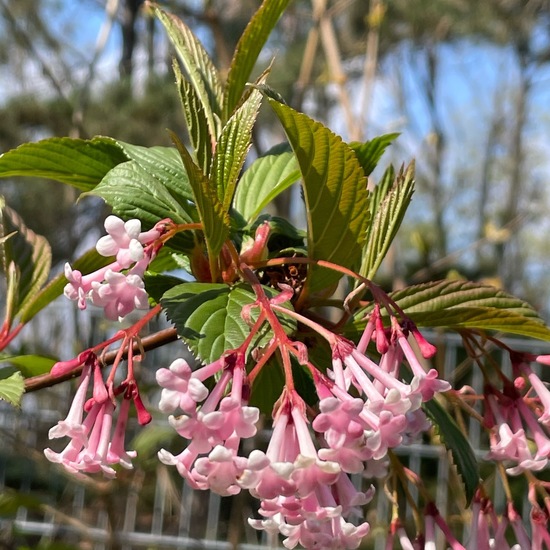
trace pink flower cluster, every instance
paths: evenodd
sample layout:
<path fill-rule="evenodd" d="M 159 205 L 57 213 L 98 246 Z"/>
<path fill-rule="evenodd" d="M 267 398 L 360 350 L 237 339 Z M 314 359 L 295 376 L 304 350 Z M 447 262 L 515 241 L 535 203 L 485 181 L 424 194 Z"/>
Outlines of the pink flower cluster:
<path fill-rule="evenodd" d="M 274 338 L 261 355 L 253 354 L 265 369 L 266 356 L 278 349 L 283 353 L 283 363 L 289 365 L 289 352 L 311 373 L 319 399 L 318 412 L 307 406 L 296 390 L 289 369 L 285 370 L 286 384 L 273 412 L 273 431 L 266 451 L 255 449 L 246 457 L 238 455 L 241 439 L 255 435 L 259 411 L 247 405 L 253 386 L 244 367 L 249 339 L 239 349 L 230 351 L 214 362 L 193 371 L 185 360 L 179 358 L 167 369 L 157 370 L 157 381 L 163 389 L 159 407 L 163 412 L 178 413 L 169 417 L 169 422 L 181 436 L 190 442 L 178 456 L 161 449 L 159 457 L 163 463 L 175 466 L 194 488 L 212 490 L 222 495 L 233 495 L 245 488 L 260 501 L 259 518 L 248 520 L 254 528 L 283 535 L 285 548 L 293 548 L 299 544 L 306 548 L 333 549 L 356 549 L 371 527 L 364 520 L 361 508 L 371 500 L 374 490 L 361 491 L 353 485 L 349 475 L 363 472 L 369 476 L 384 476 L 386 472 L 388 450 L 428 428 L 429 424 L 419 406 L 437 393 L 451 388 L 448 383 L 438 379 L 436 370 L 425 371 L 407 336 L 413 334 L 427 356 L 433 354 L 435 348 L 395 321 L 388 335 L 375 311 L 367 325 L 361 348 L 319 326 L 319 334 L 328 340 L 332 348 L 332 367 L 327 376 L 309 361 L 306 346 L 290 340 L 282 331 L 275 330 Z M 378 364 L 364 352 L 371 340 L 383 351 Z M 411 383 L 401 380 L 401 367 L 408 364 Z M 215 375 L 217 381 L 210 393 L 203 382 Z M 281 301 L 276 298 L 264 307 L 276 309 Z M 265 308 L 253 327 L 261 327 Z M 277 319 L 272 317 L 269 324 L 276 327 Z M 249 319 L 249 307 L 242 313 Z"/>
<path fill-rule="evenodd" d="M 519 475 L 526 471 L 536 472 L 546 468 L 550 459 L 550 390 L 535 373 L 530 366 L 530 360 L 534 358 L 527 354 L 511 353 L 514 377 L 513 381 L 505 380 L 502 391 L 488 384 L 485 391 L 485 419 L 490 432 L 490 452 L 487 458 L 511 464 L 506 470 L 509 475 Z M 549 361 L 546 356 L 535 358 L 541 362 Z"/>
<path fill-rule="evenodd" d="M 125 451 L 125 436 L 130 406 L 132 399 L 138 411 L 138 417 L 142 423 L 147 423 L 152 418 L 142 405 L 135 383 L 124 383 L 115 392 L 104 383 L 99 363 L 95 354 L 85 352 L 80 359 L 83 364 L 83 369 L 78 388 L 66 418 L 50 429 L 49 439 L 67 437 L 71 440 L 62 452 L 56 452 L 49 448 L 44 450 L 45 455 L 50 461 L 60 464 L 72 473 L 81 472 L 91 473 L 101 472 L 108 477 L 115 477 L 116 472 L 113 466 L 118 464 L 127 469 L 132 469 L 132 460 L 136 455 L 136 451 Z M 52 370 L 56 375 L 56 370 L 62 370 L 67 367 L 59 362 Z M 116 402 L 115 393 L 123 396 L 119 407 Z M 93 385 L 92 396 L 87 398 L 89 386 Z M 116 424 L 114 417 L 117 406 L 119 409 Z"/>
<path fill-rule="evenodd" d="M 141 222 L 135 218 L 126 222 L 111 214 L 105 221 L 104 225 L 108 234 L 100 238 L 96 246 L 97 251 L 104 257 L 116 256 L 114 262 L 96 271 L 86 275 L 77 270 L 73 270 L 69 264 L 65 264 L 65 275 L 68 281 L 64 291 L 65 297 L 77 301 L 79 309 L 85 309 L 88 302 L 104 309 L 106 318 L 112 320 L 121 319 L 135 309 L 145 309 L 149 307 L 148 298 L 142 278 L 147 267 L 158 251 L 155 241 L 160 237 L 166 224 L 166 220 L 159 222 L 151 231 L 141 232 Z"/>

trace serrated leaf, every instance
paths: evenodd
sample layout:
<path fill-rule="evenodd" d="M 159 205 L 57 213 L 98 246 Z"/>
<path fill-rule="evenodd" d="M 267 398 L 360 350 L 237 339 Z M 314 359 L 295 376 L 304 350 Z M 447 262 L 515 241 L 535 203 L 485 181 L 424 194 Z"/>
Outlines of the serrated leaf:
<path fill-rule="evenodd" d="M 25 309 L 35 297 L 48 278 L 51 266 L 51 249 L 48 241 L 28 228 L 20 216 L 6 205 L 2 197 L 0 197 L 0 236 L 14 233 L 12 237 L 0 243 L 0 270 L 6 275 L 10 298 L 8 307 L 11 318 L 23 313 Z"/>
<path fill-rule="evenodd" d="M 170 289 L 162 298 L 161 303 L 169 319 L 173 322 L 180 336 L 203 362 L 209 363 L 219 358 L 226 350 L 236 348 L 243 343 L 249 333 L 250 328 L 241 317 L 243 307 L 254 302 L 256 298 L 252 290 L 246 285 L 229 286 L 224 284 L 198 283 L 186 283 Z M 293 332 L 296 327 L 294 321 L 282 316 L 281 322 L 287 334 Z M 266 331 L 256 345 L 266 343 L 271 337 L 271 331 Z M 279 293 L 270 288 L 264 287 L 267 297 L 273 297 Z M 292 307 L 287 302 L 284 307 Z M 254 318 L 254 308 L 252 312 Z"/>
<path fill-rule="evenodd" d="M 193 196 L 187 175 L 182 164 L 180 155 L 175 147 L 165 147 L 161 146 L 145 147 L 126 143 L 121 141 L 115 142 L 119 145 L 129 160 L 133 160 L 157 180 L 162 183 L 189 215 L 190 218 L 194 219 L 195 212 L 193 202 Z"/>
<path fill-rule="evenodd" d="M 59 181 L 70 185 L 84 191 L 92 190 L 110 170 L 127 159 L 115 142 L 109 138 L 96 137 L 90 140 L 63 138 L 51 138 L 32 143 L 25 143 L 17 148 L 0 155 L 0 177 L 7 177 L 20 176 L 45 178 Z"/>
<path fill-rule="evenodd" d="M 191 83 L 195 89 L 203 107 L 211 136 L 217 137 L 219 133 L 219 122 L 221 115 L 223 96 L 223 90 L 218 73 L 202 44 L 187 26 L 179 19 L 173 15 L 165 12 L 157 7 L 153 7 L 154 13 L 164 26 L 171 41 L 188 75 Z"/>
<path fill-rule="evenodd" d="M 466 499 L 469 505 L 479 485 L 480 477 L 478 464 L 471 446 L 468 440 L 448 413 L 435 399 L 433 399 L 423 404 L 423 408 L 436 427 L 437 431 L 445 446 L 450 452 L 455 466 L 463 481 Z"/>
<path fill-rule="evenodd" d="M 63 273 L 61 273 L 49 282 L 28 304 L 21 316 L 21 322 L 27 322 L 45 307 L 62 294 L 67 281 Z M 84 275 L 101 268 L 112 262 L 112 258 L 107 258 L 98 254 L 95 248 L 88 251 L 75 261 L 71 263 L 72 268 L 79 271 Z"/>
<path fill-rule="evenodd" d="M 258 90 L 254 89 L 246 100 L 231 117 L 222 130 L 212 162 L 211 177 L 217 190 L 218 197 L 225 211 L 230 209 L 238 179 L 247 156 L 251 144 L 252 132 L 261 103 L 262 95 Z"/>
<path fill-rule="evenodd" d="M 416 324 L 423 327 L 460 328 L 491 330 L 550 340 L 550 330 L 536 312 L 529 304 L 494 287 L 472 282 L 443 280 L 410 286 L 390 294 L 390 296 L 405 313 L 411 317 Z"/>
<path fill-rule="evenodd" d="M 396 178 L 394 168 L 390 165 L 385 171 L 382 177 L 369 196 L 369 211 L 371 220 L 375 219 L 377 213 L 384 199 L 391 190 Z"/>
<path fill-rule="evenodd" d="M 275 146 L 263 156 L 255 160 L 243 174 L 236 189 L 233 206 L 245 219 L 248 223 L 252 223 L 260 214 L 265 207 L 286 189 L 299 180 L 301 175 L 295 155 L 286 144 Z"/>
<path fill-rule="evenodd" d="M 156 273 L 145 272 L 144 279 L 145 287 L 148 294 L 155 302 L 159 303 L 163 295 L 172 288 L 186 282 L 184 280 L 176 276 Z"/>
<path fill-rule="evenodd" d="M 392 186 L 376 209 L 376 214 L 369 227 L 361 265 L 360 274 L 369 279 L 373 278 L 386 255 L 393 240 L 396 235 L 411 200 L 414 189 L 414 165 L 412 162 L 406 170 L 401 170 Z"/>
<path fill-rule="evenodd" d="M 326 127 L 289 107 L 269 98 L 270 103 L 281 121 L 298 161 L 301 170 L 306 208 L 308 235 L 308 255 L 311 259 L 328 261 L 349 268 L 356 267 L 360 262 L 364 238 L 368 223 L 367 182 L 362 169 L 352 149 Z M 321 290 L 340 280 L 341 274 L 316 266 L 311 266 L 306 284 L 307 289 L 312 293 Z"/>
<path fill-rule="evenodd" d="M 238 42 L 231 64 L 225 88 L 223 111 L 225 121 L 229 118 L 239 103 L 245 87 L 259 55 L 272 30 L 289 3 L 289 0 L 265 0 L 251 19 Z"/>
<path fill-rule="evenodd" d="M 369 176 L 375 168 L 386 149 L 400 134 L 398 133 L 389 133 L 373 138 L 373 139 L 363 143 L 355 142 L 350 143 L 350 146 L 354 151 L 366 175 Z"/>
<path fill-rule="evenodd" d="M 107 175 L 92 193 L 104 199 L 112 207 L 113 212 L 124 219 L 137 218 L 150 225 L 155 223 L 164 217 L 169 217 L 177 223 L 189 223 L 193 221 L 180 204 L 168 191 L 163 185 L 135 161 L 128 161 L 118 166 L 107 174 Z"/>
<path fill-rule="evenodd" d="M 185 119 L 190 140 L 196 156 L 198 164 L 204 173 L 208 173 L 210 169 L 213 150 L 216 138 L 210 134 L 207 120 L 204 108 L 196 91 L 193 87 L 184 77 L 177 63 L 174 63 L 174 72 Z"/>
<path fill-rule="evenodd" d="M 5 355 L 7 356 L 0 355 L 0 363 L 6 363 L 15 367 L 20 371 L 25 378 L 35 376 L 49 372 L 52 366 L 58 361 L 54 358 L 36 355 L 21 355 L 17 356 Z"/>
<path fill-rule="evenodd" d="M 230 225 L 229 215 L 224 209 L 216 194 L 216 190 L 206 176 L 193 160 L 190 154 L 175 134 L 171 133 L 172 138 L 177 147 L 189 178 L 200 220 L 203 225 L 203 230 L 208 252 L 212 275 L 215 279 L 215 262 L 224 242 L 228 238 Z"/>
<path fill-rule="evenodd" d="M 15 407 L 20 407 L 21 399 L 25 389 L 23 376 L 19 371 L 15 372 L 10 368 L 0 369 L 0 400 L 3 400 Z"/>

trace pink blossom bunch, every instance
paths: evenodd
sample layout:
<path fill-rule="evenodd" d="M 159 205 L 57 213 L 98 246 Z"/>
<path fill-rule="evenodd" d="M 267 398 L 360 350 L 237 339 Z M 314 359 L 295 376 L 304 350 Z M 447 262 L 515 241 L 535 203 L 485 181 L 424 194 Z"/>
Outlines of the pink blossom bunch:
<path fill-rule="evenodd" d="M 88 302 L 104 309 L 106 318 L 112 320 L 121 319 L 135 309 L 145 309 L 149 307 L 148 297 L 142 278 L 147 267 L 154 258 L 160 245 L 157 241 L 165 229 L 166 220 L 157 223 L 153 229 L 141 233 L 141 222 L 135 218 L 126 222 L 112 215 L 107 217 L 104 224 L 107 234 L 99 239 L 96 246 L 97 251 L 103 256 L 116 258 L 114 262 L 87 275 L 71 268 L 70 264 L 65 264 L 65 276 L 69 282 L 64 289 L 65 297 L 77 301 L 79 309 L 85 309 Z"/>
<path fill-rule="evenodd" d="M 504 380 L 502 391 L 488 384 L 485 391 L 485 412 L 486 424 L 490 429 L 490 450 L 488 458 L 510 464 L 506 471 L 510 475 L 518 475 L 526 471 L 536 472 L 546 468 L 550 459 L 550 392 L 546 386 L 530 367 L 529 362 L 532 357 L 528 354 L 512 353 L 512 363 L 515 380 Z"/>
<path fill-rule="evenodd" d="M 179 411 L 179 415 L 170 415 L 169 422 L 180 435 L 192 441 L 180 454 L 175 456 L 164 449 L 159 452 L 159 458 L 163 463 L 176 466 L 177 470 L 196 489 L 211 489 L 223 496 L 240 493 L 238 481 L 248 462 L 238 455 L 239 445 L 242 438 L 250 438 L 256 434 L 256 423 L 259 418 L 259 409 L 247 405 L 246 396 L 249 392 L 246 377 L 244 358 L 240 353 L 228 353 L 216 361 L 193 372 L 185 359 L 176 359 L 168 369 L 157 370 L 157 382 L 163 388 L 159 407 L 164 412 Z M 202 382 L 216 374 L 220 377 L 210 393 Z M 230 385 L 230 392 L 224 395 Z"/>
<path fill-rule="evenodd" d="M 127 469 L 132 469 L 132 460 L 137 452 L 125 450 L 125 436 L 128 420 L 130 406 L 132 399 L 138 411 L 138 419 L 146 424 L 151 417 L 143 407 L 136 384 L 124 383 L 114 391 L 104 383 L 96 354 L 88 353 L 80 358 L 83 362 L 83 369 L 78 388 L 66 418 L 50 429 L 49 438 L 69 437 L 70 441 L 63 451 L 56 452 L 49 448 L 44 450 L 45 455 L 50 461 L 60 464 L 72 473 L 83 472 L 90 473 L 101 472 L 108 477 L 115 477 L 116 472 L 113 466 L 118 464 Z M 66 367 L 62 364 L 58 364 L 53 368 L 59 371 Z M 115 394 L 122 395 L 121 404 L 117 404 Z M 93 389 L 91 398 L 86 398 L 91 385 Z M 115 423 L 115 413 L 118 406 L 119 410 Z"/>
<path fill-rule="evenodd" d="M 243 316 L 251 326 L 251 333 L 240 348 L 226 352 L 220 359 L 193 371 L 186 361 L 177 358 L 169 367 L 157 370 L 157 382 L 163 388 L 159 405 L 161 412 L 171 413 L 169 422 L 179 434 L 190 442 L 178 456 L 162 449 L 158 456 L 163 463 L 175 466 L 194 488 L 213 490 L 222 495 L 233 495 L 245 488 L 260 501 L 259 518 L 249 520 L 253 528 L 283 535 L 287 549 L 300 544 L 307 548 L 357 548 L 369 529 L 369 524 L 362 519 L 356 524 L 350 520 L 364 517 L 361 508 L 371 500 L 374 489 L 358 490 L 351 481 L 350 475 L 362 472 L 382 477 L 386 474 L 388 450 L 430 426 L 420 407 L 436 393 L 448 390 L 450 384 L 439 379 L 435 370 L 426 371 L 408 339 L 413 332 L 394 322 L 388 338 L 381 323 L 368 323 L 362 343 L 363 349 L 307 319 L 299 318 L 329 341 L 332 349 L 332 369 L 326 374 L 309 361 L 307 347 L 287 337 L 274 314 L 292 292 L 284 286 L 280 295 L 268 300 L 259 289 L 257 301 L 243 309 Z M 253 449 L 247 457 L 238 455 L 241 439 L 254 436 L 260 411 L 247 405 L 259 368 L 267 368 L 267 360 L 277 349 L 284 363 L 285 385 L 273 411 L 273 430 L 266 450 Z M 310 371 L 319 400 L 317 410 L 307 406 L 295 387 L 290 364 L 290 355 Z M 273 340 L 261 351 L 247 349 L 255 334 L 267 320 L 274 332 Z M 384 351 L 377 362 L 369 357 L 366 349 L 371 341 Z M 435 350 L 416 334 L 421 343 L 420 350 L 431 356 Z M 409 369 L 411 381 L 407 384 L 401 377 L 403 364 Z M 247 375 L 245 360 L 248 355 L 257 363 Z M 210 392 L 205 385 L 206 380 L 214 376 L 217 381 Z M 255 322 L 251 321 L 251 309 L 260 307 L 260 313 Z"/>

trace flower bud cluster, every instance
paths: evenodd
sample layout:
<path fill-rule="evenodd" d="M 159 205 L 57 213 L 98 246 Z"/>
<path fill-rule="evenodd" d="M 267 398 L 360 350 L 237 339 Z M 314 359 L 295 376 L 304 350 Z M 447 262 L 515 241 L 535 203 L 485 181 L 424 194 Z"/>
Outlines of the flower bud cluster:
<path fill-rule="evenodd" d="M 62 452 L 56 452 L 49 448 L 44 450 L 45 455 L 50 461 L 60 464 L 72 473 L 83 472 L 89 473 L 102 472 L 106 477 L 115 478 L 116 472 L 113 466 L 118 464 L 127 469 L 132 469 L 132 460 L 136 455 L 136 451 L 125 451 L 125 435 L 128 421 L 130 405 L 132 400 L 138 412 L 138 419 L 144 424 L 150 421 L 151 417 L 142 404 L 137 387 L 134 382 L 125 382 L 115 389 L 104 383 L 97 356 L 93 353 L 84 352 L 79 358 L 83 368 L 78 388 L 66 418 L 50 429 L 49 439 L 67 437 L 71 440 Z M 54 374 L 67 368 L 62 362 L 53 367 Z M 116 396 L 123 396 L 119 406 Z M 87 398 L 90 387 L 92 387 L 92 396 Z M 115 411 L 119 408 L 115 423 Z M 68 367 L 73 368 L 73 360 Z"/>

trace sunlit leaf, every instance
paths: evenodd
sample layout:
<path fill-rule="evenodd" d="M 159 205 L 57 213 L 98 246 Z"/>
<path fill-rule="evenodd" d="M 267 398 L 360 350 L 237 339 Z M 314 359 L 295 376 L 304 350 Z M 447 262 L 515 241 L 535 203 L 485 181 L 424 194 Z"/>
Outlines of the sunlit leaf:
<path fill-rule="evenodd" d="M 260 53 L 275 25 L 291 0 L 264 0 L 260 7 L 250 20 L 237 45 L 231 64 L 225 89 L 223 110 L 224 120 L 229 118 L 240 101 L 245 87 Z"/>
<path fill-rule="evenodd" d="M 243 343 L 250 331 L 250 326 L 240 317 L 243 307 L 254 302 L 256 298 L 252 290 L 247 285 L 237 285 L 232 287 L 222 284 L 198 283 L 186 283 L 175 287 L 164 294 L 161 303 L 166 310 L 168 319 L 172 321 L 176 327 L 178 334 L 201 360 L 207 363 L 212 362 L 221 356 L 225 350 L 236 348 Z M 281 322 L 286 332 L 293 332 L 296 327 L 294 321 L 282 316 Z M 261 339 L 256 344 L 266 343 L 271 337 L 271 331 L 266 330 L 261 335 Z M 263 287 L 266 294 L 270 297 L 279 294 L 272 289 Z M 291 308 L 290 304 L 284 303 L 285 307 Z M 251 314 L 254 318 L 254 308 Z"/>
<path fill-rule="evenodd" d="M 301 175 L 296 158 L 293 152 L 285 144 L 277 146 L 270 150 L 263 156 L 257 159 L 246 169 L 239 182 L 234 198 L 233 205 L 249 224 L 259 216 L 263 209 L 281 193 L 300 179 Z"/>
<path fill-rule="evenodd" d="M 196 156 L 198 164 L 204 173 L 208 173 L 210 169 L 213 150 L 216 137 L 211 135 L 209 129 L 204 107 L 201 102 L 195 89 L 184 77 L 177 63 L 174 63 L 174 71 L 180 98 L 182 105 L 190 141 Z"/>
<path fill-rule="evenodd" d="M 211 174 L 212 179 L 217 190 L 218 197 L 225 211 L 229 211 L 234 196 L 235 188 L 251 144 L 252 132 L 261 103 L 262 95 L 258 90 L 254 89 L 243 104 L 236 110 L 222 130 L 213 159 Z"/>
<path fill-rule="evenodd" d="M 84 191 L 88 191 L 94 188 L 111 169 L 127 159 L 115 142 L 109 138 L 98 137 L 88 140 L 55 137 L 32 143 L 25 143 L 17 148 L 0 155 L 0 177 L 24 176 L 45 178 L 63 182 Z"/>
<path fill-rule="evenodd" d="M 492 286 L 471 282 L 451 280 L 443 280 L 409 286 L 390 294 L 391 299 L 420 327 L 459 329 L 472 329 L 496 331 L 546 340 L 550 340 L 550 330 L 532 307 L 522 300 Z M 364 312 L 358 312 L 357 319 L 364 317 Z"/>
<path fill-rule="evenodd" d="M 398 133 L 389 133 L 373 138 L 373 139 L 363 143 L 355 142 L 350 143 L 350 146 L 354 151 L 366 175 L 370 175 L 375 168 L 386 149 L 400 134 Z"/>
<path fill-rule="evenodd" d="M 201 43 L 189 28 L 178 18 L 171 14 L 165 12 L 157 7 L 153 7 L 154 13 L 164 26 L 171 41 L 174 46 L 179 58 L 183 65 L 191 83 L 195 89 L 203 107 L 211 135 L 217 137 L 219 133 L 223 95 L 223 91 L 218 72 Z"/>
<path fill-rule="evenodd" d="M 21 399 L 25 389 L 23 376 L 19 371 L 15 372 L 10 368 L 2 368 L 0 371 L 0 400 L 3 400 L 15 407 L 20 407 Z"/>
<path fill-rule="evenodd" d="M 369 279 L 373 278 L 386 255 L 392 242 L 395 237 L 410 203 L 414 189 L 414 164 L 410 164 L 406 170 L 402 170 L 397 176 L 392 187 L 388 191 L 376 209 L 376 213 L 370 225 L 367 236 L 360 273 Z"/>
<path fill-rule="evenodd" d="M 212 263 L 216 258 L 229 234 L 229 216 L 219 200 L 215 189 L 204 173 L 196 164 L 187 150 L 176 135 L 171 133 L 172 138 L 177 147 L 189 178 L 190 185 L 192 189 L 200 220 L 202 222 L 204 235 L 212 268 Z"/>
<path fill-rule="evenodd" d="M 302 175 L 308 230 L 308 256 L 315 260 L 323 260 L 350 268 L 356 267 L 360 260 L 365 235 L 368 223 L 367 199 L 368 193 L 364 173 L 352 149 L 326 127 L 289 107 L 269 98 L 270 103 L 282 123 L 298 161 Z M 307 287 L 310 292 L 319 291 L 334 283 L 340 278 L 342 274 L 313 265 L 308 276 Z"/>

